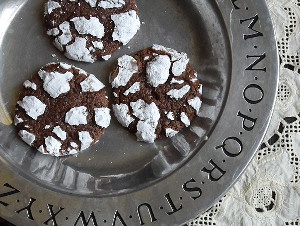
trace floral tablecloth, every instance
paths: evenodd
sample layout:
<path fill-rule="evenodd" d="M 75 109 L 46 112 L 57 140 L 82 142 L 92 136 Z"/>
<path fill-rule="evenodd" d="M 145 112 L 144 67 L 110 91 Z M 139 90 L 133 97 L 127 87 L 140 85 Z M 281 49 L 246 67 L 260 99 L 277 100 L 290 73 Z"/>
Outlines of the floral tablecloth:
<path fill-rule="evenodd" d="M 257 226 L 300 225 L 300 65 L 299 60 L 300 42 L 300 0 L 267 0 L 273 21 L 280 59 L 280 78 L 275 109 L 268 131 L 260 148 L 244 174 L 222 199 L 206 212 L 189 223 L 188 226 L 210 225 L 223 226 L 249 226 L 253 225 Z"/>

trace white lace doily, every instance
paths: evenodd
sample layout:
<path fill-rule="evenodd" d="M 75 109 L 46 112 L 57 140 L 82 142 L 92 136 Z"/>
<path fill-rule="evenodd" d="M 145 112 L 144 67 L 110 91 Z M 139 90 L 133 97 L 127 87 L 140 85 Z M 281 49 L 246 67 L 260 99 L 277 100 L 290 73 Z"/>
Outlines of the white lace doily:
<path fill-rule="evenodd" d="M 264 141 L 252 162 L 239 180 L 222 199 L 209 210 L 189 223 L 188 226 L 214 225 L 219 226 L 238 226 L 242 225 L 247 226 L 270 226 L 293 225 L 300 225 L 300 90 L 300 65 L 299 61 L 300 41 L 300 0 L 268 0 L 267 2 L 270 10 L 274 25 L 280 59 L 280 78 L 274 115 Z"/>

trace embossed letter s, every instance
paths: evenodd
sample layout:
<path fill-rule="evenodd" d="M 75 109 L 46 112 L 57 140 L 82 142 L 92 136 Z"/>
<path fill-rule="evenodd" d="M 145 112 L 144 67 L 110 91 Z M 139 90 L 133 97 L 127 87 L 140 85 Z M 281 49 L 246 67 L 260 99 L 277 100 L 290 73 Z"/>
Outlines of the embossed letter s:
<path fill-rule="evenodd" d="M 195 196 L 191 196 L 192 199 L 195 200 L 201 197 L 202 193 L 202 191 L 200 187 L 188 187 L 188 184 L 197 182 L 195 181 L 196 180 L 192 178 L 192 179 L 186 182 L 182 185 L 184 191 L 191 192 L 193 192 L 197 193 L 195 192 L 199 193 Z"/>

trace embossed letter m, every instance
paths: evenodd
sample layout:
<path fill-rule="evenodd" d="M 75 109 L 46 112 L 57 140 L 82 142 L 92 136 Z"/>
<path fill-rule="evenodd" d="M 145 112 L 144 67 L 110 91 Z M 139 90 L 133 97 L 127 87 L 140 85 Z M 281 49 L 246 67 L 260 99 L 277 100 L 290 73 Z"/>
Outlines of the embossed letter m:
<path fill-rule="evenodd" d="M 89 215 L 87 222 L 83 211 L 81 211 L 74 225 L 75 226 L 76 226 L 80 218 L 81 218 L 82 223 L 84 226 L 88 226 L 88 225 L 91 219 L 93 224 L 95 226 L 97 226 L 97 222 L 95 217 L 94 212 L 90 212 L 92 213 Z"/>
<path fill-rule="evenodd" d="M 247 19 L 241 20 L 240 19 L 240 24 L 242 24 L 247 21 L 251 20 L 251 22 L 248 27 L 250 29 L 256 33 L 250 34 L 244 34 L 244 40 L 261 36 L 263 36 L 263 33 L 262 33 L 258 31 L 253 28 L 256 23 L 259 19 L 258 15 L 254 15 L 256 16 Z"/>

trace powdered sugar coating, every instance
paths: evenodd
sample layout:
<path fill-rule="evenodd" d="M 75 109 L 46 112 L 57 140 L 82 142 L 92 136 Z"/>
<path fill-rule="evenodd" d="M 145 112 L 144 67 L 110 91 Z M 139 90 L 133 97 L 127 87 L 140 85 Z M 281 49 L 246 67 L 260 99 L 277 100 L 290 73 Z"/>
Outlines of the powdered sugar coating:
<path fill-rule="evenodd" d="M 186 127 L 190 126 L 190 121 L 188 117 L 185 112 L 182 112 L 181 115 L 181 120 L 185 125 Z"/>
<path fill-rule="evenodd" d="M 125 3 L 125 1 L 123 0 L 103 0 L 99 2 L 98 5 L 100 7 L 105 8 L 103 9 L 117 8 L 122 7 Z"/>
<path fill-rule="evenodd" d="M 30 88 L 34 90 L 38 89 L 37 88 L 36 84 L 31 82 L 28 80 L 26 80 L 23 84 L 25 88 Z"/>
<path fill-rule="evenodd" d="M 113 39 L 114 40 L 122 42 L 125 45 L 130 41 L 140 28 L 140 21 L 138 16 L 137 15 L 136 11 L 132 10 L 129 11 L 124 13 L 123 13 L 111 15 L 111 19 L 112 19 L 115 25 L 114 31 L 112 35 Z"/>
<path fill-rule="evenodd" d="M 87 131 L 82 131 L 78 132 L 79 139 L 81 143 L 81 149 L 80 149 L 81 151 L 86 149 L 91 145 L 94 140 L 93 139 L 90 135 L 91 134 Z"/>
<path fill-rule="evenodd" d="M 79 146 L 74 142 L 70 142 L 70 144 L 73 148 L 77 148 Z"/>
<path fill-rule="evenodd" d="M 46 107 L 46 105 L 37 98 L 34 96 L 25 96 L 22 101 L 18 101 L 17 104 L 23 108 L 26 112 L 26 114 L 35 120 L 41 115 L 44 114 Z"/>
<path fill-rule="evenodd" d="M 45 150 L 43 146 L 42 145 L 37 149 L 40 153 L 44 154 L 48 154 Z"/>
<path fill-rule="evenodd" d="M 189 92 L 190 88 L 189 84 L 182 87 L 183 88 L 177 89 L 173 89 L 167 92 L 167 95 L 170 96 L 170 97 L 178 100 L 178 99 L 183 98 L 183 96 L 187 94 Z"/>
<path fill-rule="evenodd" d="M 139 121 L 137 124 L 137 130 L 136 135 L 137 137 L 137 141 L 142 141 L 150 143 L 154 143 L 154 142 L 156 138 L 155 127 L 156 129 L 157 124 L 151 121 Z"/>
<path fill-rule="evenodd" d="M 75 60 L 93 63 L 95 60 L 90 53 L 90 52 L 87 47 L 87 40 L 84 38 L 80 37 L 76 37 L 74 43 L 71 44 L 66 46 L 66 51 L 65 55 L 69 58 Z"/>
<path fill-rule="evenodd" d="M 179 131 L 176 131 L 170 128 L 166 128 L 166 137 L 172 137 L 176 135 Z"/>
<path fill-rule="evenodd" d="M 168 52 L 171 56 L 171 60 L 174 61 L 175 61 L 172 66 L 172 72 L 174 76 L 180 76 L 186 69 L 187 65 L 189 62 L 189 58 L 188 58 L 186 53 L 181 53 L 173 49 L 164 47 L 160 45 L 154 44 L 152 48 L 155 50 L 163 51 Z"/>
<path fill-rule="evenodd" d="M 57 28 L 55 28 L 47 30 L 47 35 L 52 36 L 57 36 L 60 32 L 61 31 Z"/>
<path fill-rule="evenodd" d="M 79 72 L 79 73 L 84 75 L 87 76 L 88 76 L 88 73 L 85 71 L 77 67 L 73 66 L 75 68 L 80 71 Z"/>
<path fill-rule="evenodd" d="M 129 115 L 129 109 L 127 105 L 125 104 L 117 104 L 112 106 L 114 113 L 117 119 L 124 127 L 128 127 L 134 120 L 134 118 Z"/>
<path fill-rule="evenodd" d="M 52 132 L 56 134 L 61 140 L 66 140 L 67 136 L 67 133 L 66 132 L 62 130 L 60 126 L 57 126 L 53 128 Z"/>
<path fill-rule="evenodd" d="M 175 76 L 180 76 L 186 69 L 186 67 L 189 62 L 189 58 L 188 58 L 186 53 L 182 53 L 178 52 L 175 50 L 170 48 L 166 48 L 166 47 L 160 45 L 154 44 L 152 47 L 153 49 L 161 51 L 164 51 L 171 54 L 171 60 L 174 61 L 172 68 L 172 72 L 174 75 Z"/>
<path fill-rule="evenodd" d="M 111 57 L 111 55 L 106 55 L 101 57 L 103 58 L 101 59 L 104 59 L 106 61 L 110 59 Z"/>
<path fill-rule="evenodd" d="M 73 155 L 78 154 L 79 151 L 76 149 L 74 149 L 68 148 L 68 151 L 70 155 Z"/>
<path fill-rule="evenodd" d="M 198 75 L 195 71 L 194 76 L 196 77 L 191 78 L 191 81 L 194 82 L 198 81 L 197 76 L 198 78 Z"/>
<path fill-rule="evenodd" d="M 181 84 L 185 82 L 182 80 L 178 80 L 174 78 L 172 78 L 171 83 L 172 84 Z M 197 80 L 197 79 L 196 78 L 196 80 Z"/>
<path fill-rule="evenodd" d="M 175 76 L 180 76 L 186 69 L 186 67 L 189 62 L 189 60 L 186 54 L 182 54 L 178 60 L 174 62 L 172 68 L 172 72 L 174 75 Z"/>
<path fill-rule="evenodd" d="M 79 34 L 89 34 L 96 37 L 100 39 L 104 36 L 104 27 L 102 23 L 100 23 L 99 19 L 95 17 L 90 17 L 90 19 L 86 19 L 85 17 L 75 17 L 70 20 L 74 23 L 75 27 L 75 28 Z"/>
<path fill-rule="evenodd" d="M 165 55 L 160 55 L 156 57 L 151 61 L 147 63 L 146 71 L 147 79 L 148 83 L 154 87 L 156 87 L 159 85 L 163 84 L 168 80 L 169 76 L 169 71 L 171 66 L 171 62 L 169 56 Z"/>
<path fill-rule="evenodd" d="M 87 109 L 85 106 L 81 106 L 79 107 L 75 107 L 70 109 L 66 114 L 65 118 L 65 122 L 69 124 L 70 125 L 83 125 L 87 124 L 87 118 L 88 114 Z"/>
<path fill-rule="evenodd" d="M 18 133 L 22 140 L 27 143 L 27 144 L 31 146 L 33 142 L 34 142 L 36 138 L 35 135 L 25 130 L 20 130 L 19 133 Z"/>
<path fill-rule="evenodd" d="M 131 102 L 130 105 L 133 111 L 133 115 L 140 119 L 141 120 L 147 120 L 156 121 L 159 119 L 160 115 L 159 110 L 156 105 L 155 103 L 147 104 L 144 100 L 140 99 L 135 102 Z"/>
<path fill-rule="evenodd" d="M 96 108 L 94 109 L 95 115 L 95 121 L 97 125 L 103 127 L 103 128 L 107 128 L 110 124 L 111 117 L 110 114 L 110 109 L 108 108 Z"/>
<path fill-rule="evenodd" d="M 59 25 L 59 28 L 62 33 L 62 34 L 58 36 L 55 40 L 55 44 L 57 48 L 59 48 L 62 52 L 63 50 L 63 45 L 65 45 L 72 41 L 72 35 L 70 30 L 70 26 L 69 22 L 66 21 Z"/>
<path fill-rule="evenodd" d="M 99 41 L 92 41 L 92 43 L 94 47 L 94 48 L 99 49 L 103 49 L 104 47 L 103 42 Z"/>
<path fill-rule="evenodd" d="M 45 5 L 45 13 L 51 14 L 53 10 L 61 7 L 61 6 L 58 2 L 52 1 L 48 1 Z"/>
<path fill-rule="evenodd" d="M 95 92 L 99 91 L 105 87 L 106 86 L 95 77 L 95 76 L 91 74 L 90 76 L 89 74 L 89 78 L 88 76 L 84 81 L 83 80 L 80 84 L 83 92 Z"/>
<path fill-rule="evenodd" d="M 89 3 L 91 7 L 96 7 L 97 0 L 85 0 L 85 2 Z"/>
<path fill-rule="evenodd" d="M 173 120 L 175 119 L 174 116 L 173 112 L 168 112 L 167 117 L 168 119 Z"/>
<path fill-rule="evenodd" d="M 125 86 L 128 82 L 134 73 L 137 73 L 138 71 L 137 61 L 132 57 L 127 55 L 125 55 L 118 59 L 119 72 L 112 82 L 112 86 L 113 88 L 117 88 L 120 86 Z"/>
<path fill-rule="evenodd" d="M 133 94 L 139 91 L 140 91 L 140 82 L 135 82 L 129 89 L 124 92 L 124 95 L 127 96 L 130 94 Z"/>
<path fill-rule="evenodd" d="M 171 55 L 171 59 L 172 61 L 176 61 L 188 55 L 185 54 L 187 53 L 182 53 L 175 50 L 174 49 L 165 47 L 161 45 L 155 44 L 152 47 L 152 49 L 159 51 L 163 51 L 169 53 Z"/>
<path fill-rule="evenodd" d="M 202 103 L 202 102 L 199 97 L 195 96 L 197 97 L 191 98 L 193 99 L 188 100 L 189 105 L 193 107 L 196 111 L 196 114 L 199 115 L 200 110 Z"/>
<path fill-rule="evenodd" d="M 138 122 L 137 127 L 137 131 L 136 136 L 137 134 L 138 141 L 143 141 L 151 143 L 153 143 L 156 138 L 155 128 L 156 129 L 158 122 L 160 118 L 160 113 L 158 108 L 155 103 L 148 104 L 143 100 L 139 99 L 139 100 L 135 102 L 131 102 L 130 105 L 133 111 L 133 115 L 134 115 L 141 120 L 139 121 Z"/>
<path fill-rule="evenodd" d="M 49 136 L 45 138 L 45 144 L 47 152 L 51 155 L 56 156 L 61 156 L 60 150 L 61 148 L 62 143 L 58 140 L 51 136 Z"/>
<path fill-rule="evenodd" d="M 200 87 L 198 91 L 202 96 L 203 90 L 203 86 L 204 85 L 200 84 Z"/>
<path fill-rule="evenodd" d="M 24 120 L 16 115 L 15 114 L 14 121 L 14 125 L 18 125 L 20 123 L 24 122 Z"/>
<path fill-rule="evenodd" d="M 67 70 L 72 68 L 72 65 L 70 65 L 66 63 L 60 62 L 59 64 L 61 68 L 62 66 L 62 68 Z"/>
<path fill-rule="evenodd" d="M 70 72 L 69 71 L 63 74 L 58 72 L 48 72 L 41 70 L 38 73 L 41 79 L 44 81 L 43 86 L 44 90 L 49 93 L 49 94 L 52 98 L 56 98 L 62 94 L 65 93 L 67 93 L 70 89 L 69 81 L 73 78 L 73 74 Z"/>

